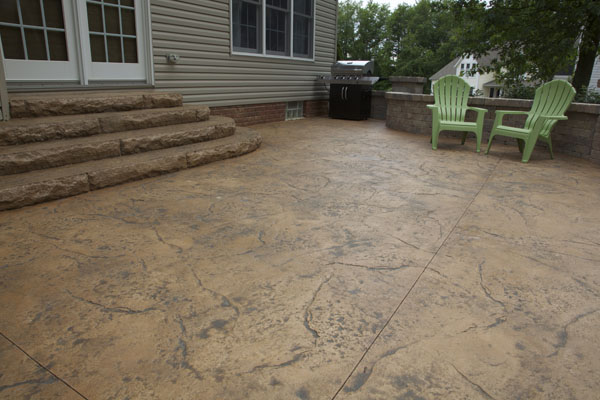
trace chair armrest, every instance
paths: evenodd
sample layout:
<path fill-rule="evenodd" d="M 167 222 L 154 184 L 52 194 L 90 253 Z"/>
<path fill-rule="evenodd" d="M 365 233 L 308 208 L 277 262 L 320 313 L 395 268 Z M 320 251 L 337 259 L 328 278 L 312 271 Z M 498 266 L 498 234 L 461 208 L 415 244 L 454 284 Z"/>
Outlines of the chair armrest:
<path fill-rule="evenodd" d="M 478 112 L 482 112 L 487 113 L 488 111 L 487 109 L 476 107 L 469 106 L 468 105 L 467 110 L 472 110 Z"/>
<path fill-rule="evenodd" d="M 525 111 L 507 110 L 498 110 L 494 112 L 496 113 L 494 114 L 499 115 L 510 114 L 517 115 L 529 115 L 530 112 Z"/>
<path fill-rule="evenodd" d="M 436 105 L 426 105 L 427 108 L 433 109 L 437 109 L 440 107 Z"/>
<path fill-rule="evenodd" d="M 558 120 L 568 120 L 568 117 L 566 116 L 554 116 L 540 115 L 539 118 L 549 119 Z"/>

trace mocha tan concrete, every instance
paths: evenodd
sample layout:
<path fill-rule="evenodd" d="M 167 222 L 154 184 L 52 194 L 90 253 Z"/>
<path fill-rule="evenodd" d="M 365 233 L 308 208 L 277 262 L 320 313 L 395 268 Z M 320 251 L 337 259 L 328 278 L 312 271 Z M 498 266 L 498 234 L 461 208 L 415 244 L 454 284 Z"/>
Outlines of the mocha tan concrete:
<path fill-rule="evenodd" d="M 522 164 L 516 147 L 495 146 L 493 155 L 475 154 L 473 138 L 461 147 L 456 139 L 442 138 L 438 151 L 432 151 L 427 137 L 387 130 L 381 122 L 313 119 L 256 126 L 264 138 L 260 150 L 239 158 L 0 214 L 0 398 L 25 398 L 154 399 L 565 399 L 597 399 L 600 385 L 600 168 L 586 161 L 563 157 L 551 161 L 546 153 L 537 150 L 529 164 Z"/>

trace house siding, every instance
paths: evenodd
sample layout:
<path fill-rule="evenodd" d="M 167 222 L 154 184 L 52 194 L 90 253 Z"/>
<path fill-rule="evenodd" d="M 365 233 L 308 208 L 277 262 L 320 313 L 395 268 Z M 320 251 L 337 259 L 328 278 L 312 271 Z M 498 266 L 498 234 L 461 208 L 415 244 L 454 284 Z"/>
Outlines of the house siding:
<path fill-rule="evenodd" d="M 600 93 L 600 57 L 597 57 L 593 68 L 589 85 L 589 90 L 592 90 L 598 93 Z"/>
<path fill-rule="evenodd" d="M 324 85 L 315 81 L 317 76 L 329 73 L 331 64 L 335 59 L 337 0 L 315 0 L 315 61 L 236 55 L 230 53 L 230 0 L 151 0 L 151 8 L 153 55 L 155 84 L 157 88 L 181 93 L 187 103 L 221 106 L 312 100 L 327 98 L 327 92 Z M 179 54 L 180 58 L 178 64 L 168 64 L 165 56 L 169 53 Z"/>

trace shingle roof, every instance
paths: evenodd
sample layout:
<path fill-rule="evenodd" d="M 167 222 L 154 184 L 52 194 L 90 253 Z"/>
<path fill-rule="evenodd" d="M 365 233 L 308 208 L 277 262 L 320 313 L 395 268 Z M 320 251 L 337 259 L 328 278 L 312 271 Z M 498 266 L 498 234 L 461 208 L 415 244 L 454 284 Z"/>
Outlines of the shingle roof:
<path fill-rule="evenodd" d="M 457 57 L 429 78 L 431 80 L 437 80 L 444 76 L 449 75 L 455 75 L 455 69 L 457 62 L 463 57 Z M 490 66 L 493 59 L 497 58 L 499 52 L 495 51 L 490 51 L 490 52 L 476 60 L 480 66 Z"/>
<path fill-rule="evenodd" d="M 455 75 L 456 68 L 456 64 L 461 58 L 462 57 L 457 57 L 454 59 L 437 72 L 428 79 L 433 80 L 438 80 L 442 77 L 448 75 Z"/>

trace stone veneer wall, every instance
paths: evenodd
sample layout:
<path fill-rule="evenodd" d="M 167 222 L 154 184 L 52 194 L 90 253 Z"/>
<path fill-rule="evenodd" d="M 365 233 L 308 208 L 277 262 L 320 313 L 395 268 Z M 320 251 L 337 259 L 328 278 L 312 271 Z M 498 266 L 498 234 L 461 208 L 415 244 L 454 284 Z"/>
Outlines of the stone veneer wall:
<path fill-rule="evenodd" d="M 387 104 L 385 96 L 386 91 L 380 90 L 373 90 L 371 98 L 371 107 L 370 118 L 375 119 L 382 120 L 386 120 L 387 108 Z"/>
<path fill-rule="evenodd" d="M 286 102 L 278 102 L 277 103 L 255 104 L 231 106 L 210 107 L 211 115 L 227 116 L 234 119 L 237 126 L 247 126 L 256 124 L 281 121 L 285 121 L 286 107 Z M 309 100 L 304 102 L 304 116 L 309 117 L 326 116 L 328 112 L 328 100 Z"/>
<path fill-rule="evenodd" d="M 569 119 L 565 121 L 558 121 L 552 132 L 553 151 L 591 160 L 600 165 L 600 105 L 592 104 L 572 103 L 566 114 Z M 431 135 L 432 113 L 425 105 L 434 103 L 432 95 L 415 94 L 396 92 L 386 92 L 385 96 L 387 103 L 386 125 L 391 128 L 407 132 Z M 487 142 L 495 116 L 495 110 L 515 110 L 528 111 L 532 104 L 531 100 L 475 97 L 469 99 L 469 105 L 488 109 L 484 122 L 483 143 Z M 506 115 L 502 124 L 512 126 L 524 126 L 525 116 Z M 511 138 L 497 136 L 495 141 L 507 143 L 515 141 Z M 468 111 L 466 120 L 475 121 L 475 113 Z M 456 132 L 448 132 L 441 135 L 461 135 Z M 544 143 L 537 142 L 539 147 L 546 147 Z"/>

